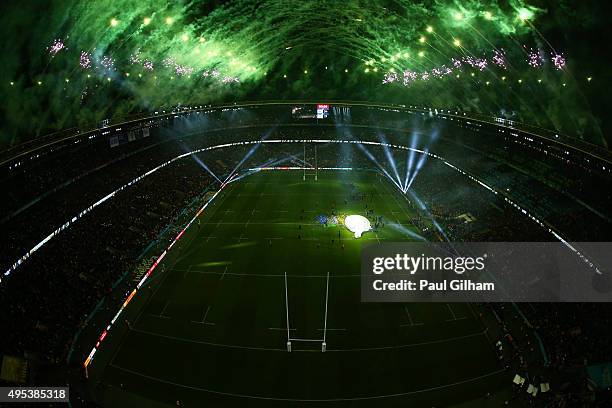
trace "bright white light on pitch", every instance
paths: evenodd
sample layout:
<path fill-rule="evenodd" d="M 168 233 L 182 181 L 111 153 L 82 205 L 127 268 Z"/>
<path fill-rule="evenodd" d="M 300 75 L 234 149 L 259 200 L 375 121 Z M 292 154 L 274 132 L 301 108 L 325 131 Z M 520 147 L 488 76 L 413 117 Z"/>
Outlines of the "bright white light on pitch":
<path fill-rule="evenodd" d="M 353 232 L 356 238 L 361 237 L 362 233 L 370 230 L 371 226 L 368 219 L 360 215 L 350 215 L 346 217 L 344 222 L 346 227 L 352 232 Z"/>

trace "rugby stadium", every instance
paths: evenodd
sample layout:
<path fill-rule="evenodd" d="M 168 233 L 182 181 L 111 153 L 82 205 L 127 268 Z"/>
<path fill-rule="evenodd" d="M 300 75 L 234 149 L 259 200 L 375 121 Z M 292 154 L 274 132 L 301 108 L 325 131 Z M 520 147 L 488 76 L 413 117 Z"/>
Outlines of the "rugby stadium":
<path fill-rule="evenodd" d="M 0 6 L 4 48 L 0 146 L 2 229 L 0 292 L 0 406 L 141 407 L 605 407 L 612 402 L 612 279 L 612 157 L 608 110 L 609 64 L 604 62 L 607 20 L 603 2 L 538 1 L 205 1 L 72 1 L 56 2 L 7 2 Z"/>

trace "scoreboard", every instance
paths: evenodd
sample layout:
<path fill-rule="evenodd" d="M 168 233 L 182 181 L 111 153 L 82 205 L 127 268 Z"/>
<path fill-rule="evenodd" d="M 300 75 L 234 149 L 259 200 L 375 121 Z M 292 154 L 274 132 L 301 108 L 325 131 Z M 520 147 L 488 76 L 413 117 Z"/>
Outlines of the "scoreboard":
<path fill-rule="evenodd" d="M 292 106 L 291 111 L 292 117 L 295 119 L 326 119 L 330 117 L 330 109 L 331 105 L 327 104 L 317 104 L 315 105 L 304 105 Z"/>
<path fill-rule="evenodd" d="M 317 107 L 316 114 L 316 118 L 319 119 L 323 119 L 328 118 L 329 114 L 329 107 L 331 107 L 327 104 L 318 104 Z"/>

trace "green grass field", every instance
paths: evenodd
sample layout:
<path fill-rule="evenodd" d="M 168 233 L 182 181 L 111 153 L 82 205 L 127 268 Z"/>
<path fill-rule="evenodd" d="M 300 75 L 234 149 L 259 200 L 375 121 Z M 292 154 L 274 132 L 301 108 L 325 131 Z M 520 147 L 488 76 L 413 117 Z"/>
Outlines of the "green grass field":
<path fill-rule="evenodd" d="M 304 182 L 300 171 L 263 171 L 228 185 L 202 215 L 196 234 L 177 255 L 177 261 L 153 279 L 149 291 L 128 331 L 113 350 L 101 378 L 108 386 L 172 405 L 178 400 L 185 406 L 270 406 L 339 404 L 389 406 L 449 406 L 482 397 L 486 391 L 494 392 L 507 377 L 500 367 L 483 323 L 477 317 L 479 311 L 469 304 L 396 304 L 360 303 L 360 254 L 362 246 L 385 241 L 405 241 L 411 238 L 389 224 L 396 223 L 418 232 L 411 224 L 416 210 L 388 183 L 372 172 L 321 171 L 317 182 L 311 174 Z M 343 225 L 324 226 L 315 219 L 320 214 L 365 214 L 366 205 L 385 220 L 385 226 L 356 240 Z M 287 351 L 287 315 L 289 322 L 292 352 Z M 322 353 L 322 340 L 325 335 L 327 351 Z"/>

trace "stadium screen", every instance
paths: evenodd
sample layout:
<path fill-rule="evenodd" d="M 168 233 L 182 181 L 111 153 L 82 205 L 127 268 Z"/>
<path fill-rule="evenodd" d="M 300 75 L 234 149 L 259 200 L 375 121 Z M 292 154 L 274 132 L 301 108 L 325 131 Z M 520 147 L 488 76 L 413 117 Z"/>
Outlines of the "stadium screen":
<path fill-rule="evenodd" d="M 317 104 L 316 107 L 311 105 L 293 106 L 291 110 L 293 118 L 298 119 L 325 119 L 329 117 L 329 113 L 330 105 L 326 104 Z"/>
<path fill-rule="evenodd" d="M 324 119 L 328 117 L 329 115 L 329 105 L 327 104 L 318 104 L 317 107 L 317 113 L 316 115 L 317 119 Z"/>

